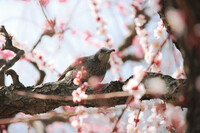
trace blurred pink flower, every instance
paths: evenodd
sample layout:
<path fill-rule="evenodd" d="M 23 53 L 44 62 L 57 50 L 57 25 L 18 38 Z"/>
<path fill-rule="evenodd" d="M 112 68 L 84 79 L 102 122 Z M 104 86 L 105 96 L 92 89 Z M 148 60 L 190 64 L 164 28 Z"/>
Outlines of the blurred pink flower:
<path fill-rule="evenodd" d="M 48 0 L 39 0 L 40 5 L 43 6 L 47 6 L 48 5 L 50 1 Z"/>
<path fill-rule="evenodd" d="M 14 52 L 7 50 L 1 51 L 0 49 L 0 56 L 1 58 L 6 60 L 7 59 L 12 58 L 10 57 L 14 57 L 15 53 L 14 55 Z M 0 48 L 1 50 L 1 46 Z"/>
<path fill-rule="evenodd" d="M 69 1 L 67 0 L 59 0 L 57 1 L 62 3 L 63 1 L 63 3 Z"/>
<path fill-rule="evenodd" d="M 137 19 L 136 17 L 134 21 L 136 25 L 136 26 L 140 27 L 144 25 L 146 22 L 145 16 L 141 14 L 139 15 L 138 15 Z"/>

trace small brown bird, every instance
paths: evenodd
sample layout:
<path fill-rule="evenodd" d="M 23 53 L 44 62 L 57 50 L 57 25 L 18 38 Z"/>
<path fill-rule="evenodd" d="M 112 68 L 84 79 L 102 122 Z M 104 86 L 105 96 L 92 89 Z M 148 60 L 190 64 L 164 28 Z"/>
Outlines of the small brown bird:
<path fill-rule="evenodd" d="M 116 50 L 112 49 L 102 48 L 94 55 L 93 55 L 85 57 L 81 57 L 79 58 L 66 69 L 58 80 L 59 81 L 65 78 L 65 81 L 70 84 L 73 83 L 73 80 L 78 77 L 79 78 L 81 83 L 90 81 L 90 82 L 96 81 L 96 79 L 100 82 L 103 80 L 107 69 L 107 65 L 110 57 L 110 54 L 114 51 Z M 92 79 L 95 79 L 95 81 L 94 80 Z"/>

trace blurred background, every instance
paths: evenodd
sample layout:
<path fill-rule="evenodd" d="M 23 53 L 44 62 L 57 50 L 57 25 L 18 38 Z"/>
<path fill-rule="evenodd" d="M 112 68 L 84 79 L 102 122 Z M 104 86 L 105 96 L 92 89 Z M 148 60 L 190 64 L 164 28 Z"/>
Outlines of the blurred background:
<path fill-rule="evenodd" d="M 100 47 L 112 47 L 119 51 L 117 54 L 113 55 L 115 59 L 118 63 L 112 67 L 107 73 L 103 82 L 107 82 L 121 78 L 124 80 L 128 78 L 133 72 L 133 66 L 142 64 L 146 68 L 148 64 L 142 60 L 143 56 L 142 50 L 137 39 L 133 39 L 132 44 L 125 49 L 119 50 L 120 47 L 125 43 L 125 39 L 131 34 L 134 28 L 134 11 L 131 5 L 132 0 L 97 0 L 95 9 L 90 0 L 38 0 L 0 0 L 0 7 L 1 11 L 0 20 L 0 24 L 5 26 L 7 30 L 13 37 L 16 45 L 26 51 L 26 59 L 23 59 L 17 62 L 13 67 L 19 75 L 21 82 L 26 85 L 34 85 L 40 76 L 38 70 L 30 63 L 30 60 L 37 63 L 38 67 L 46 73 L 43 83 L 44 82 L 56 81 L 61 73 L 77 58 L 81 56 L 86 56 L 94 54 Z M 181 59 L 182 58 L 178 58 L 179 62 L 178 65 L 175 61 L 173 53 L 174 48 L 172 44 L 167 43 L 162 51 L 163 55 L 162 56 L 163 61 L 161 67 L 162 73 L 171 75 L 175 72 L 176 68 L 180 66 Z M 145 27 L 149 34 L 153 34 L 153 30 L 156 28 L 157 24 L 160 20 L 159 15 L 155 12 Z M 129 59 L 121 63 L 120 58 L 124 55 L 135 55 L 140 61 L 136 61 Z M 6 76 L 6 85 L 11 84 L 11 79 Z M 51 34 L 51 23 L 55 32 Z M 8 58 L 13 56 L 8 54 L 8 56 L 3 58 Z M 35 50 L 32 49 L 36 45 Z M 4 55 L 1 53 L 0 57 Z"/>

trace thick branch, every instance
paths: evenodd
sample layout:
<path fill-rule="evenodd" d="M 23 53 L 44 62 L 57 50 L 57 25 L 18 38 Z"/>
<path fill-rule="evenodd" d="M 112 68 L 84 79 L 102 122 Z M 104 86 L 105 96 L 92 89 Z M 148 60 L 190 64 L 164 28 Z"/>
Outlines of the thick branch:
<path fill-rule="evenodd" d="M 68 84 L 63 81 L 59 82 L 53 82 L 42 84 L 43 85 L 25 87 L 22 85 L 12 85 L 8 87 L 0 87 L 0 118 L 11 117 L 19 112 L 23 112 L 29 114 L 34 114 L 43 113 L 64 105 L 75 106 L 80 105 L 73 102 L 71 95 L 72 91 L 78 87 L 72 85 L 72 86 L 66 85 Z M 123 104 L 125 103 L 127 98 L 130 94 L 120 96 L 120 93 L 125 94 L 122 90 L 122 86 L 127 82 L 114 81 L 109 84 L 105 84 L 101 89 L 94 91 L 88 88 L 85 92 L 89 95 L 90 99 L 80 104 L 81 104 L 87 107 L 113 106 Z M 148 73 L 144 81 L 152 77 L 159 77 L 164 80 L 168 87 L 168 92 L 161 96 L 155 96 L 150 94 L 144 95 L 142 99 L 148 99 L 156 97 L 159 97 L 167 102 L 177 105 L 184 105 L 179 100 L 179 96 L 182 95 L 182 87 L 175 88 L 177 87 L 179 82 L 171 77 L 160 74 L 152 73 Z M 40 95 L 41 99 L 33 97 L 35 95 L 25 95 L 25 96 L 14 93 L 17 91 L 22 91 L 28 93 L 46 94 L 44 95 Z M 59 96 L 63 97 L 63 101 L 62 99 L 50 98 L 49 100 L 48 96 L 45 97 L 45 95 L 51 95 Z M 109 97 L 109 92 L 112 96 L 113 91 L 114 93 L 118 92 L 119 94 L 115 97 Z M 94 94 L 99 94 L 95 98 Z M 173 81 L 173 85 L 170 84 L 171 81 Z M 172 79 L 167 81 L 167 78 Z M 94 95 L 94 96 L 90 97 L 90 95 Z"/>

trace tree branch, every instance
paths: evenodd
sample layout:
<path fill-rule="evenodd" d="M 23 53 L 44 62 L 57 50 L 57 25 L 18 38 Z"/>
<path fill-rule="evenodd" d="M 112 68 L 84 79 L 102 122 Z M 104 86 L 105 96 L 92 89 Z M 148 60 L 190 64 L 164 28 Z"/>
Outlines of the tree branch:
<path fill-rule="evenodd" d="M 87 89 L 85 93 L 89 95 L 89 99 L 86 99 L 84 103 L 77 104 L 72 101 L 72 91 L 78 87 L 75 85 L 70 86 L 63 81 L 58 82 L 54 82 L 46 83 L 41 85 L 24 87 L 22 84 L 16 85 L 11 85 L 8 87 L 0 87 L 0 118 L 12 117 L 14 115 L 19 112 L 23 112 L 27 114 L 34 114 L 43 113 L 54 109 L 60 106 L 68 105 L 69 106 L 77 106 L 81 104 L 86 107 L 95 107 L 106 106 L 108 107 L 123 104 L 125 104 L 127 97 L 131 95 L 122 90 L 122 86 L 127 82 L 114 81 L 109 84 L 105 84 L 102 88 L 95 90 Z M 167 93 L 161 96 L 156 96 L 162 99 L 175 105 L 185 106 L 184 103 L 180 103 L 179 96 L 182 95 L 182 89 L 183 85 L 178 86 L 178 80 L 171 78 L 174 82 L 174 86 L 176 86 L 179 88 L 173 87 L 175 88 L 171 88 L 169 80 L 164 80 L 169 88 Z M 157 77 L 161 77 L 161 79 L 169 78 L 169 76 L 160 74 L 152 73 L 147 73 L 148 78 Z M 143 96 L 142 100 L 147 99 L 154 98 L 155 96 L 148 93 Z M 31 95 L 17 93 L 17 91 L 20 91 L 31 94 Z M 52 94 L 56 97 L 53 98 Z M 50 94 L 50 97 L 46 96 Z M 114 97 L 111 95 L 115 94 Z M 174 90 L 173 92 L 170 90 Z"/>
<path fill-rule="evenodd" d="M 22 83 L 19 81 L 19 77 L 15 71 L 11 69 L 10 69 L 6 71 L 6 74 L 11 76 L 13 81 L 13 84 L 16 85 L 18 85 Z"/>
<path fill-rule="evenodd" d="M 42 83 L 43 83 L 44 79 L 46 75 L 45 71 L 41 70 L 38 66 L 36 62 L 30 61 L 31 64 L 39 71 L 40 75 L 40 77 L 37 82 L 36 85 L 38 85 Z"/>
<path fill-rule="evenodd" d="M 4 74 L 6 70 L 13 66 L 24 54 L 25 53 L 24 50 L 21 50 L 13 46 L 12 42 L 12 38 L 7 32 L 4 26 L 1 26 L 0 31 L 1 32 L 2 32 L 5 37 L 6 41 L 7 42 L 3 45 L 2 50 L 10 50 L 16 53 L 15 57 L 7 62 L 5 62 L 5 63 L 0 69 L 0 74 Z"/>

